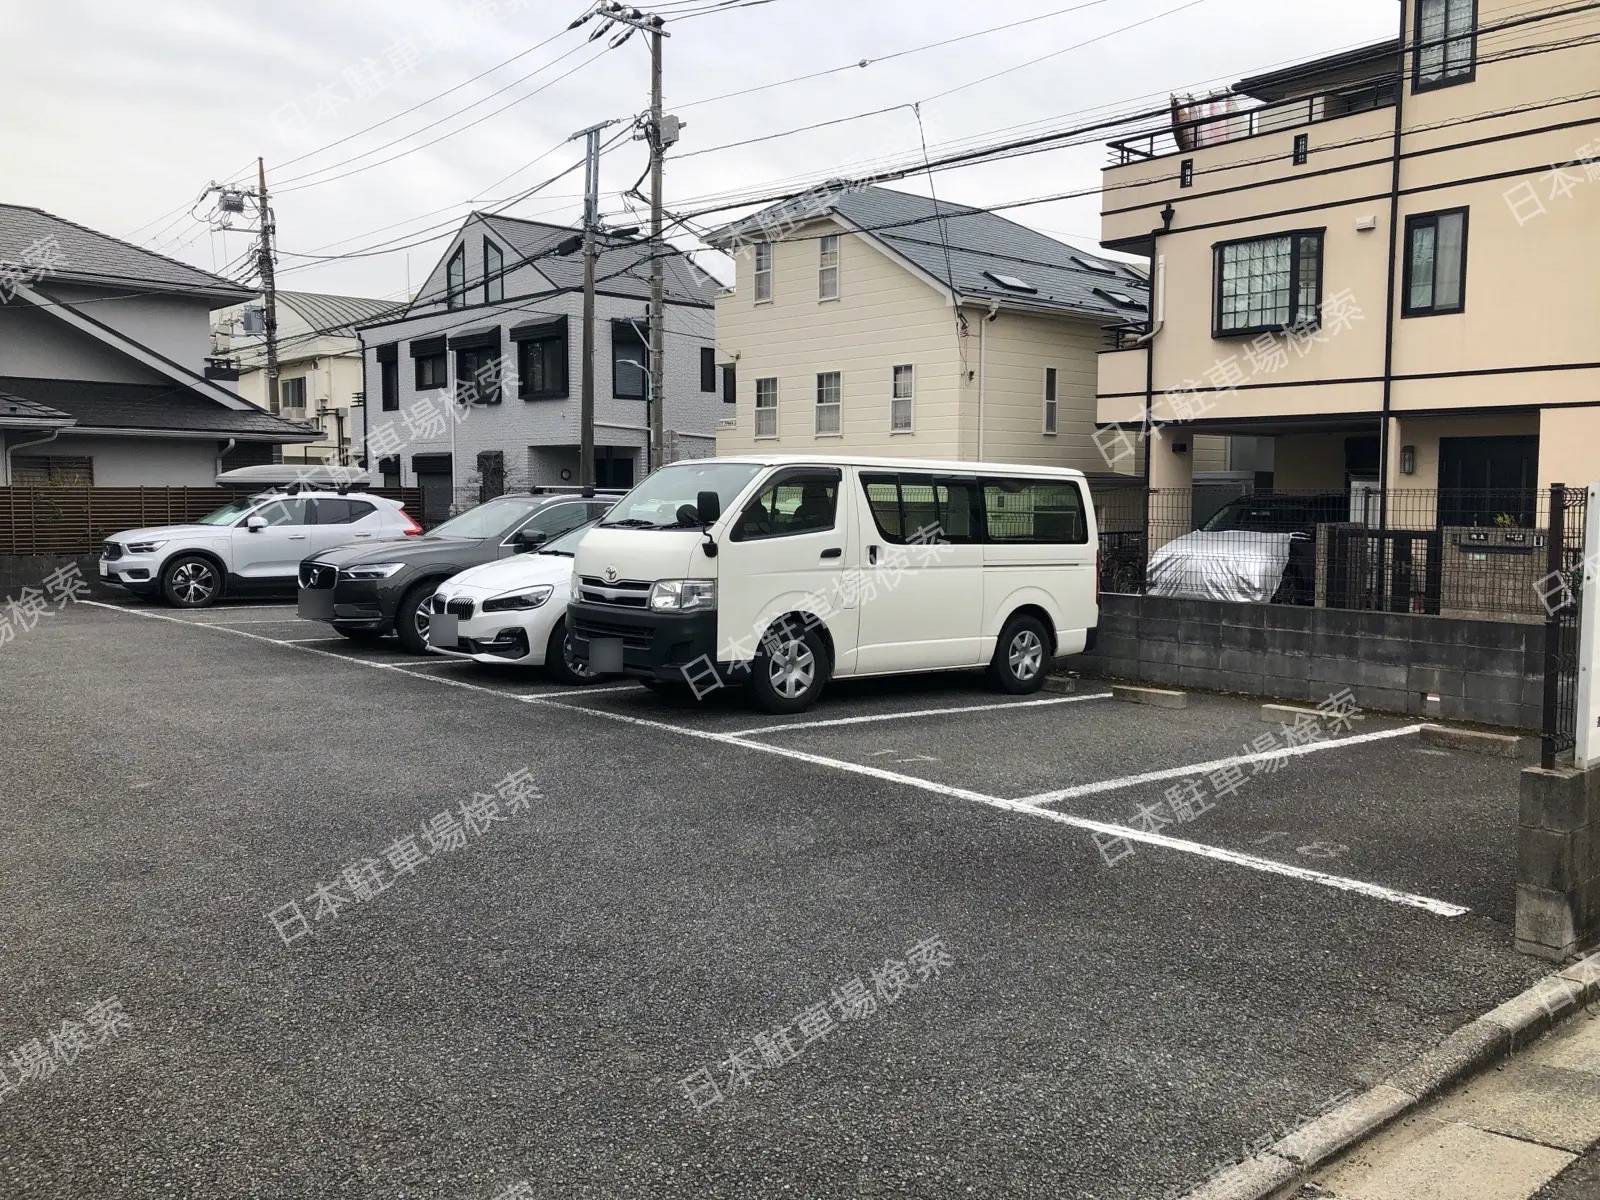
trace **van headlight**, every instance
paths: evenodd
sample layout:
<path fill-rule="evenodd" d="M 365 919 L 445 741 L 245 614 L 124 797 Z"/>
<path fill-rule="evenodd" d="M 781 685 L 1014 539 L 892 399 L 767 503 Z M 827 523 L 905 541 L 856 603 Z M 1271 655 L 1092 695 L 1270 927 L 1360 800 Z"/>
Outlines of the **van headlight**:
<path fill-rule="evenodd" d="M 716 581 L 710 579 L 658 580 L 651 589 L 649 604 L 652 611 L 687 613 L 701 611 L 714 611 L 716 607 Z"/>
<path fill-rule="evenodd" d="M 544 585 L 489 599 L 483 602 L 482 611 L 487 612 L 525 611 L 535 609 L 546 603 L 553 591 L 552 586 Z"/>

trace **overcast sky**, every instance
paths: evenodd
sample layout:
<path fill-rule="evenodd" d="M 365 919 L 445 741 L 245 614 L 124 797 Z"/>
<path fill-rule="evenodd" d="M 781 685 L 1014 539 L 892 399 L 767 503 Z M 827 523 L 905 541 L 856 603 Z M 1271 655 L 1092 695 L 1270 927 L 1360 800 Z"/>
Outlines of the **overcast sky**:
<path fill-rule="evenodd" d="M 219 271 L 249 249 L 247 233 L 214 233 L 186 213 L 209 180 L 254 179 L 254 156 L 264 155 L 279 223 L 280 287 L 398 298 L 424 279 L 443 241 L 363 258 L 311 263 L 286 252 L 337 254 L 449 234 L 438 225 L 542 182 L 582 157 L 568 135 L 602 119 L 629 118 L 648 105 L 648 51 L 638 35 L 616 50 L 565 29 L 587 0 L 275 0 L 265 5 L 173 0 L 0 0 L 0 43 L 8 46 L 0 201 L 29 204 Z M 820 180 L 872 161 L 920 155 L 916 102 L 930 149 L 1016 131 L 1071 126 L 1093 111 L 1163 103 L 1168 94 L 1223 86 L 1248 73 L 1394 36 L 1397 0 L 986 0 L 776 0 L 670 21 L 665 60 L 667 108 L 688 123 L 667 174 L 667 207 L 682 212 L 722 196 Z M 938 196 L 982 207 L 1097 186 L 1105 155 L 1099 143 L 935 174 Z M 1094 246 L 1098 204 L 1088 197 L 1012 209 L 1006 215 L 1067 241 Z M 622 195 L 645 170 L 644 144 L 626 139 L 603 160 L 603 211 L 627 220 Z M 580 214 L 581 167 L 509 210 L 512 214 L 573 223 Z M 718 101 L 717 96 L 895 54 L 952 37 L 956 43 Z M 893 111 L 709 153 L 692 153 L 880 109 Z M 710 0 L 664 0 L 663 14 L 707 8 Z M 892 185 L 926 194 L 926 175 Z M 1016 20 L 1028 23 L 982 36 L 962 37 Z"/>

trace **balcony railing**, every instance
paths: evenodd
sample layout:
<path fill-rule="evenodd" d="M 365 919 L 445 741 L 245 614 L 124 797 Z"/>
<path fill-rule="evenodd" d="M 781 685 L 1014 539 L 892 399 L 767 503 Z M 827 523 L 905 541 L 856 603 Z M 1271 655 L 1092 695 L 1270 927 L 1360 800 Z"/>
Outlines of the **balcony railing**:
<path fill-rule="evenodd" d="M 1111 166 L 1119 166 L 1251 138 L 1264 133 L 1282 131 L 1362 112 L 1393 106 L 1396 101 L 1395 80 L 1389 78 L 1245 109 L 1190 117 L 1187 113 L 1231 99 L 1227 97 L 1174 104 L 1171 121 L 1159 128 L 1108 143 Z"/>

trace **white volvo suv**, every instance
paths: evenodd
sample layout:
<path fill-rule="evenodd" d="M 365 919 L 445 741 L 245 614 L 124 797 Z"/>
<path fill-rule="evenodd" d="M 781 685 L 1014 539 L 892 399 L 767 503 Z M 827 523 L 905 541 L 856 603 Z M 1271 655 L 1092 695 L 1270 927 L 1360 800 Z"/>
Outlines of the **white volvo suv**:
<path fill-rule="evenodd" d="M 99 564 L 99 577 L 137 595 L 163 599 L 178 607 L 207 607 L 225 595 L 295 596 L 300 562 L 309 555 L 338 546 L 402 538 L 423 532 L 397 501 L 369 494 L 310 491 L 294 486 L 287 490 L 266 492 L 230 503 L 190 524 L 138 529 L 115 533 L 105 541 Z"/>

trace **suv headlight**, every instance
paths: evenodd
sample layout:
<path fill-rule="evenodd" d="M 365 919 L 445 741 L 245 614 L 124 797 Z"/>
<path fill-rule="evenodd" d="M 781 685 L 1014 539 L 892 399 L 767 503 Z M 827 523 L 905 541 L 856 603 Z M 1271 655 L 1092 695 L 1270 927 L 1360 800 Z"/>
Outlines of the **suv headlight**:
<path fill-rule="evenodd" d="M 406 563 L 387 563 L 381 564 L 360 565 L 343 569 L 341 573 L 345 578 L 355 580 L 368 580 L 387 579 L 405 569 Z"/>
<path fill-rule="evenodd" d="M 653 611 L 688 613 L 699 611 L 711 611 L 716 609 L 716 581 L 709 579 L 687 579 L 683 580 L 664 580 L 656 582 L 651 589 L 649 604 Z"/>
<path fill-rule="evenodd" d="M 527 589 L 518 592 L 489 599 L 483 602 L 482 611 L 487 612 L 527 611 L 541 607 L 550 597 L 553 591 L 551 586 L 546 585 Z"/>
<path fill-rule="evenodd" d="M 168 543 L 165 539 L 135 543 L 126 544 L 126 551 L 131 554 L 146 554 L 155 552 Z"/>

